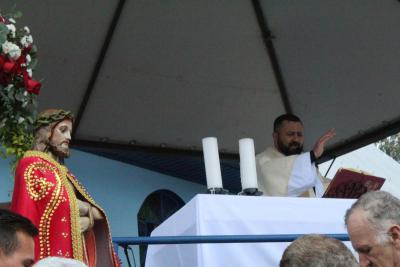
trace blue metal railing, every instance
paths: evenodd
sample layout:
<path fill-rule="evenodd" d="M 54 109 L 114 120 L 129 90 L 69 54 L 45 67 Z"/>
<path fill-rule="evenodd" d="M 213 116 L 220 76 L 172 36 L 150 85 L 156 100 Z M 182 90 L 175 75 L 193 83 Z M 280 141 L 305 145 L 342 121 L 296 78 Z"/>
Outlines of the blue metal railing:
<path fill-rule="evenodd" d="M 192 236 L 164 236 L 142 237 L 114 237 L 112 242 L 119 246 L 123 247 L 129 266 L 131 266 L 128 254 L 128 250 L 130 245 L 150 245 L 173 244 L 189 244 L 212 243 L 249 243 L 272 242 L 290 242 L 295 240 L 303 234 L 287 234 L 285 235 L 214 235 Z M 338 239 L 342 241 L 349 241 L 349 238 L 347 234 L 326 234 L 327 236 Z M 136 262 L 133 255 L 134 265 L 136 267 Z"/>
<path fill-rule="evenodd" d="M 289 242 L 293 241 L 303 234 L 287 234 L 285 235 L 216 235 L 194 236 L 164 236 L 142 237 L 114 237 L 113 242 L 120 246 L 133 245 L 149 245 L 172 244 L 185 244 L 208 243 L 249 243 L 272 242 Z M 343 241 L 349 241 L 349 238 L 347 234 L 325 234 L 331 237 Z"/>

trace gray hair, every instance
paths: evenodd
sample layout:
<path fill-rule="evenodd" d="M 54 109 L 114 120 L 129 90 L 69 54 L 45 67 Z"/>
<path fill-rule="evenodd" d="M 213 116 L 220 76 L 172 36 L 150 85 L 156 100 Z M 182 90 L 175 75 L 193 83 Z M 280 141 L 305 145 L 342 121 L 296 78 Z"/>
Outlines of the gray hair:
<path fill-rule="evenodd" d="M 345 215 L 345 222 L 346 228 L 348 225 L 349 218 L 353 213 L 354 211 L 360 209 L 364 211 L 366 219 L 370 222 L 371 226 L 375 229 L 378 235 L 378 239 L 383 242 L 389 238 L 386 233 L 391 224 L 400 224 L 400 200 L 389 193 L 384 191 L 371 191 L 362 195 L 347 211 Z"/>
<path fill-rule="evenodd" d="M 88 267 L 83 262 L 73 259 L 58 257 L 49 257 L 42 259 L 33 265 L 33 267 Z"/>
<path fill-rule="evenodd" d="M 290 244 L 285 250 L 280 262 L 280 267 L 324 267 L 328 266 L 333 267 L 357 267 L 358 263 L 351 251 L 339 240 L 324 235 L 314 234 L 304 235 Z"/>

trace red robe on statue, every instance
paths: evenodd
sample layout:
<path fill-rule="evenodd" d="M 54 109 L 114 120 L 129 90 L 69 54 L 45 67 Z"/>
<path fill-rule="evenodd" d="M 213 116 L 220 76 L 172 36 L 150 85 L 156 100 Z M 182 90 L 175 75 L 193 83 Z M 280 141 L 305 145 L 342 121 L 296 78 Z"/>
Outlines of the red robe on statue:
<path fill-rule="evenodd" d="M 84 262 L 90 266 L 112 267 L 119 266 L 119 262 L 115 254 L 112 244 L 108 221 L 104 212 L 93 200 L 83 187 L 64 165 L 58 163 L 45 153 L 37 151 L 28 151 L 20 161 L 16 170 L 15 183 L 11 206 L 11 210 L 28 218 L 39 228 L 39 234 L 35 239 L 35 260 L 51 256 L 58 256 L 76 259 Z M 94 206 L 101 212 L 103 219 L 95 221 L 94 228 L 82 235 L 80 228 L 80 218 L 77 197 L 82 200 Z"/>

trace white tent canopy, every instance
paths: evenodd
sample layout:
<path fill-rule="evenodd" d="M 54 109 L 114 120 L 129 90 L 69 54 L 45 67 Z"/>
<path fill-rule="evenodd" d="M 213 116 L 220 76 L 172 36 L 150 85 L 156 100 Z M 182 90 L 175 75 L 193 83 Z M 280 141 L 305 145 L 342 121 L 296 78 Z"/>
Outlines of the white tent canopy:
<path fill-rule="evenodd" d="M 396 1 L 339 1 L 316 0 L 294 1 L 284 0 L 222 1 L 164 1 L 158 0 L 108 1 L 104 0 L 60 1 L 29 1 L 2 0 L 0 6 L 3 13 L 9 12 L 16 2 L 16 10 L 21 10 L 24 15 L 18 25 L 29 25 L 38 48 L 39 65 L 34 77 L 43 79 L 43 87 L 39 98 L 40 108 L 59 107 L 72 110 L 77 116 L 75 138 L 77 144 L 121 144 L 133 148 L 137 146 L 181 149 L 185 151 L 200 151 L 202 136 L 217 136 L 221 151 L 234 153 L 238 151 L 237 139 L 253 136 L 257 153 L 271 143 L 272 121 L 278 114 L 292 112 L 300 116 L 305 123 L 307 148 L 311 148 L 318 136 L 331 127 L 336 128 L 338 135 L 330 145 L 329 157 L 344 153 L 399 130 L 399 110 L 397 106 L 400 95 L 400 51 L 398 47 L 400 40 L 400 3 Z"/>

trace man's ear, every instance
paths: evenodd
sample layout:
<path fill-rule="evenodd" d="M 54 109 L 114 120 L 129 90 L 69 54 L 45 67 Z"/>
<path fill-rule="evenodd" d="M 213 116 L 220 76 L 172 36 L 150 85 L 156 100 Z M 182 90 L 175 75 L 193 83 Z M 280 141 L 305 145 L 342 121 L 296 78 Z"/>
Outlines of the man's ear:
<path fill-rule="evenodd" d="M 5 258 L 5 255 L 2 249 L 0 247 L 0 263 L 3 261 L 1 260 Z"/>
<path fill-rule="evenodd" d="M 279 136 L 277 132 L 273 132 L 272 136 L 275 144 L 276 144 Z"/>
<path fill-rule="evenodd" d="M 388 232 L 390 235 L 392 239 L 392 241 L 399 249 L 400 247 L 400 225 L 395 224 L 390 227 Z"/>

